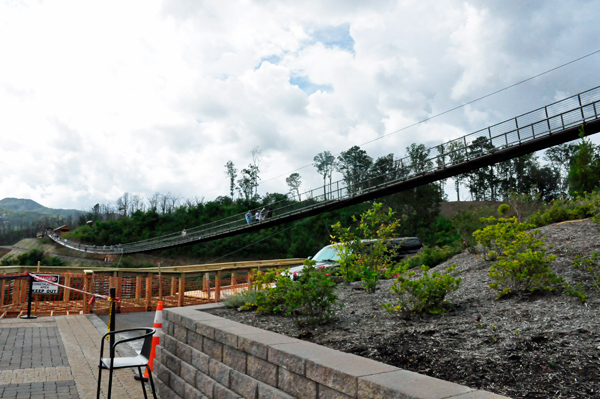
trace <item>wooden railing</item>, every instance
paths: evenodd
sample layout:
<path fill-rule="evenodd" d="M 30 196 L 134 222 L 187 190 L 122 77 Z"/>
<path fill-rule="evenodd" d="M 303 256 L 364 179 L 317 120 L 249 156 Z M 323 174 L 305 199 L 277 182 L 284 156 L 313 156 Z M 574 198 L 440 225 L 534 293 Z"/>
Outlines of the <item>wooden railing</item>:
<path fill-rule="evenodd" d="M 59 284 L 94 294 L 108 295 L 109 289 L 115 287 L 120 301 L 117 308 L 119 312 L 149 311 L 156 309 L 158 301 L 162 301 L 165 307 L 179 307 L 221 301 L 223 297 L 247 289 L 249 284 L 251 271 L 255 269 L 287 268 L 301 264 L 304 259 L 282 259 L 262 261 L 246 261 L 198 265 L 140 268 L 30 266 L 10 266 L 0 267 L 0 276 L 26 272 L 37 273 L 51 273 L 60 275 Z M 39 316 L 94 313 L 101 314 L 108 312 L 108 301 L 98 300 L 92 305 L 89 301 L 92 296 L 59 287 L 57 295 L 34 295 L 33 314 Z M 25 311 L 26 305 L 27 280 L 1 280 L 0 285 L 0 317 L 17 317 Z"/>

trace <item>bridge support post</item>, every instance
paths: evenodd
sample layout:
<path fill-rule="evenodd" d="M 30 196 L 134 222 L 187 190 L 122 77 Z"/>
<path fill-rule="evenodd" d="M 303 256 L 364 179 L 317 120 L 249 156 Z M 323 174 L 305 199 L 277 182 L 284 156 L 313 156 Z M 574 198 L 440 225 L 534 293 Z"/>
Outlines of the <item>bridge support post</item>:
<path fill-rule="evenodd" d="M 232 289 L 236 284 L 236 279 L 235 272 L 231 272 L 231 283 Z"/>

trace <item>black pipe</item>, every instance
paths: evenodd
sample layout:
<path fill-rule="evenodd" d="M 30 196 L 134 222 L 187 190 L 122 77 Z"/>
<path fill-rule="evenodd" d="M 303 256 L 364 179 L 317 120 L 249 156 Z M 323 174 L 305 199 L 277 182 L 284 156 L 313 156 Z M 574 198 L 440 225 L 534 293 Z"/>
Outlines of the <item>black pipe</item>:
<path fill-rule="evenodd" d="M 29 279 L 28 300 L 27 315 L 25 316 L 21 316 L 22 319 L 37 319 L 37 316 L 31 315 L 31 309 L 33 294 L 33 286 L 34 278 L 30 274 Z"/>
<path fill-rule="evenodd" d="M 109 328 L 109 332 L 115 331 L 116 306 L 116 288 L 110 288 L 109 293 L 110 299 L 111 297 L 110 304 Z M 110 355 L 112 359 L 115 355 L 114 352 L 115 334 L 110 334 Z"/>

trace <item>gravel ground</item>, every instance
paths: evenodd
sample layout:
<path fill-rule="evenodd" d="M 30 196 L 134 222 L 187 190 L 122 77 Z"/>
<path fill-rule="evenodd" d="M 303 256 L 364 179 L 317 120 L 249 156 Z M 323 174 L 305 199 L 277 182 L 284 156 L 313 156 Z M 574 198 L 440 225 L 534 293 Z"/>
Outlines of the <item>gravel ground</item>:
<path fill-rule="evenodd" d="M 589 256 L 592 251 L 600 251 L 600 235 L 597 225 L 587 220 L 545 226 L 540 229 L 552 247 L 548 252 L 557 256 L 552 269 L 570 283 L 581 282 L 587 294 L 587 304 L 583 305 L 578 298 L 557 293 L 529 296 L 513 296 L 500 300 L 495 300 L 495 291 L 488 288 L 490 281 L 487 273 L 491 264 L 471 254 L 461 253 L 432 270 L 441 270 L 455 263 L 463 278 L 461 288 L 447 297 L 452 306 L 445 315 L 429 315 L 405 319 L 389 314 L 381 307 L 381 303 L 393 301 L 395 296 L 389 290 L 392 280 L 383 281 L 375 294 L 367 294 L 358 283 L 338 285 L 339 300 L 345 305 L 337 314 L 336 321 L 326 326 L 300 328 L 289 318 L 278 316 L 266 316 L 232 310 L 217 310 L 212 313 L 250 325 L 303 339 L 346 352 L 356 354 L 405 369 L 515 398 L 583 398 L 600 397 L 600 348 L 599 325 L 600 293 L 593 288 L 589 275 L 572 267 L 575 255 Z"/>

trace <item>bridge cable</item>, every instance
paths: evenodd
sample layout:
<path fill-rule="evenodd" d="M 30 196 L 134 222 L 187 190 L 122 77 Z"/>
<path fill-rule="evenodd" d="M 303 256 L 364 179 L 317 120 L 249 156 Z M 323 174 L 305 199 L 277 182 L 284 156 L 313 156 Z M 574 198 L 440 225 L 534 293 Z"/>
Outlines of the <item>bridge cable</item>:
<path fill-rule="evenodd" d="M 597 50 L 575 59 L 533 76 L 510 85 L 503 88 L 460 105 L 427 118 L 391 132 L 383 135 L 382 136 L 358 145 L 363 146 L 408 129 L 423 123 L 434 119 L 489 97 L 539 77 L 589 57 L 598 53 L 600 53 L 600 49 Z M 261 185 L 267 182 L 287 176 L 287 173 L 262 181 Z M 304 169 L 312 165 L 313 164 L 308 164 L 291 171 L 291 173 Z M 341 153 L 338 153 L 333 156 L 339 155 Z"/>

